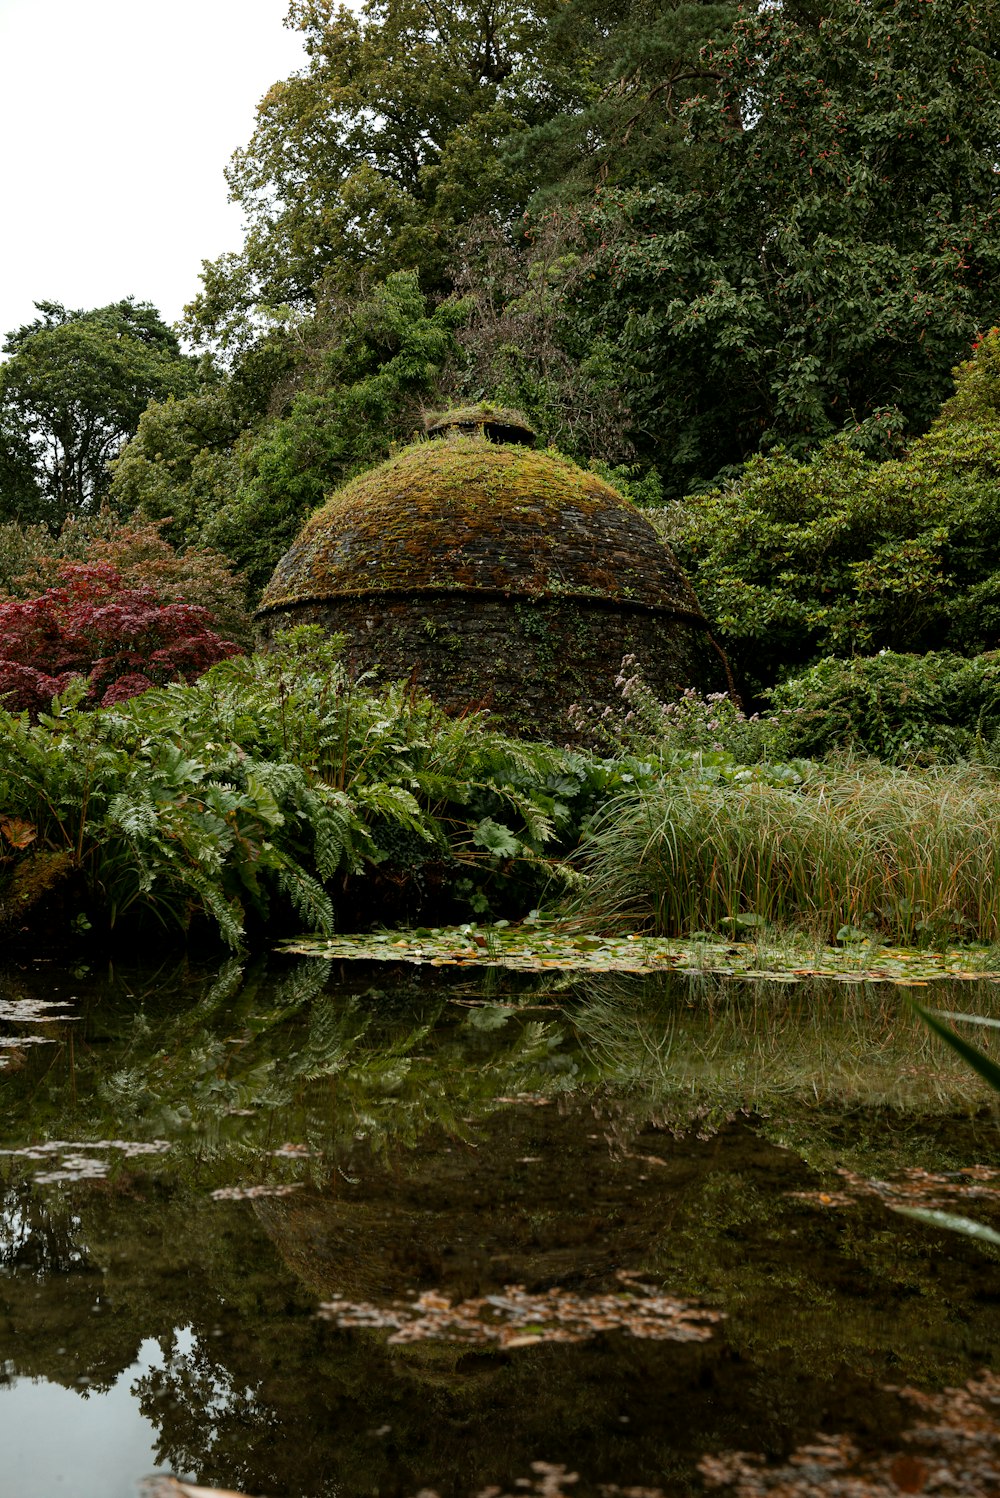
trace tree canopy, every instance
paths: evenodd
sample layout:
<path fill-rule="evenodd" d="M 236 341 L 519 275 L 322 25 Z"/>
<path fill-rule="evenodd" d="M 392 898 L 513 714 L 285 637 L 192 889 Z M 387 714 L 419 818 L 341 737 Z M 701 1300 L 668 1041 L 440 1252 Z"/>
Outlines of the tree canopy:
<path fill-rule="evenodd" d="M 589 0 L 368 0 L 356 11 L 328 0 L 291 0 L 287 23 L 303 32 L 308 61 L 306 68 L 273 86 L 260 106 L 254 137 L 234 157 L 227 174 L 232 197 L 244 209 L 250 229 L 243 250 L 205 265 L 202 291 L 189 308 L 189 330 L 197 337 L 239 341 L 249 315 L 288 303 L 309 306 L 320 283 L 331 279 L 341 291 L 401 269 L 417 271 L 424 291 L 448 291 L 457 233 L 483 215 L 513 232 L 533 193 L 564 181 L 626 180 L 655 167 L 679 100 L 701 74 L 697 54 L 715 26 L 736 15 L 736 4 L 612 0 L 610 5 Z"/>
<path fill-rule="evenodd" d="M 152 404 L 140 420 L 137 435 L 115 464 L 111 501 L 123 510 L 170 522 L 167 534 L 178 544 L 206 543 L 219 548 L 238 565 L 252 591 L 261 589 L 304 521 L 334 487 L 387 456 L 393 441 L 408 440 L 420 424 L 422 405 L 433 401 L 458 350 L 454 334 L 467 312 L 456 300 L 430 307 L 414 273 L 397 272 L 359 297 L 322 306 L 300 333 L 297 366 L 275 385 L 266 416 L 244 431 L 232 381 L 226 386 L 211 386 L 183 400 Z"/>
<path fill-rule="evenodd" d="M 193 361 L 181 354 L 178 341 L 150 304 L 127 299 L 99 309 L 70 311 L 54 301 L 35 303 L 40 316 L 7 335 L 3 351 L 10 356 L 0 367 L 0 519 L 45 520 L 53 525 L 97 508 L 110 480 L 106 466 L 135 430 L 148 401 L 191 390 L 195 381 Z"/>
<path fill-rule="evenodd" d="M 718 86 L 685 102 L 686 148 L 657 179 L 594 203 L 591 223 L 603 249 L 603 274 L 590 299 L 593 323 L 614 339 L 635 423 L 674 491 L 779 443 L 801 455 L 833 432 L 889 416 L 878 431 L 923 430 L 948 392 L 949 372 L 979 330 L 1000 320 L 1000 243 L 997 188 L 1000 141 L 997 52 L 1000 41 L 1000 10 L 994 0 L 826 0 L 823 5 L 754 6 L 702 57 L 719 75 Z"/>
<path fill-rule="evenodd" d="M 45 303 L 37 321 L 11 335 L 0 379 L 0 490 L 7 515 L 56 520 L 94 507 L 108 485 L 117 510 L 158 520 L 172 544 L 221 547 L 254 592 L 313 505 L 416 428 L 422 405 L 491 398 L 525 409 L 541 434 L 583 461 L 627 464 L 634 493 L 648 498 L 710 492 L 689 542 L 711 599 L 723 585 L 695 548 L 729 556 L 742 589 L 754 564 L 769 568 L 788 523 L 778 504 L 771 539 L 755 530 L 743 558 L 740 506 L 770 515 L 779 491 L 805 496 L 803 548 L 837 515 L 845 546 L 834 594 L 861 561 L 870 571 L 864 607 L 814 626 L 777 609 L 766 644 L 806 659 L 821 648 L 863 650 L 876 640 L 958 641 L 927 600 L 938 552 L 912 530 L 914 513 L 941 525 L 927 434 L 975 337 L 1000 319 L 1000 0 L 784 0 L 783 4 L 685 0 L 365 0 L 356 12 L 327 0 L 291 0 L 287 22 L 305 37 L 306 66 L 265 95 L 252 139 L 232 160 L 228 182 L 249 223 L 243 249 L 208 265 L 186 328 L 208 351 L 196 371 L 150 307 L 129 302 L 83 314 Z M 906 611 L 926 607 L 938 624 L 909 628 Z M 878 535 L 894 556 L 860 553 Z M 984 456 L 960 506 L 986 476 Z M 945 508 L 960 502 L 949 475 Z M 759 660 L 761 678 L 784 667 Z M 806 593 L 816 568 L 803 558 Z"/>

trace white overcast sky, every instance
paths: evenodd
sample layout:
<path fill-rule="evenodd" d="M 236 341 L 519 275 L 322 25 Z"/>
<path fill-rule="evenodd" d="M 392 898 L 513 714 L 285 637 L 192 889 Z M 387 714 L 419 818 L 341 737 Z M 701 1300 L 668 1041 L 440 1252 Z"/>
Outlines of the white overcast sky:
<path fill-rule="evenodd" d="M 299 36 L 283 27 L 285 0 L 0 0 L 0 336 L 33 317 L 35 300 L 55 300 L 73 308 L 103 305 L 129 295 L 153 302 L 170 323 L 198 290 L 201 261 L 241 245 L 241 210 L 228 202 L 223 170 L 233 150 L 249 141 L 257 103 L 271 83 L 291 73 L 305 61 Z"/>

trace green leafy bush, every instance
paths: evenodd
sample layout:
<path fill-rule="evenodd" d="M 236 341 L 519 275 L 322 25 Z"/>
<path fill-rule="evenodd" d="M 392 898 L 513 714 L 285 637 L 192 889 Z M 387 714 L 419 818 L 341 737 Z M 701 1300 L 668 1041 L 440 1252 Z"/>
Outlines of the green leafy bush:
<path fill-rule="evenodd" d="M 388 456 L 393 442 L 410 438 L 421 422 L 422 402 L 436 398 L 445 369 L 459 354 L 454 333 L 467 314 L 463 303 L 453 301 L 430 308 L 414 272 L 398 272 L 352 299 L 340 299 L 297 328 L 288 370 L 274 384 L 266 412 L 251 413 L 240 393 L 248 372 L 238 366 L 227 384 L 208 386 L 185 399 L 149 405 L 135 435 L 115 463 L 110 498 L 117 509 L 162 521 L 172 543 L 211 546 L 232 560 L 252 592 L 261 590 L 308 516 L 340 484 Z"/>
<path fill-rule="evenodd" d="M 890 763 L 977 758 L 994 761 L 1000 724 L 1000 651 L 966 659 L 947 651 L 918 656 L 885 651 L 873 657 L 827 658 L 767 693 L 771 710 L 762 729 L 771 754 L 817 758 L 837 749 L 866 753 Z"/>
<path fill-rule="evenodd" d="M 826 656 L 945 650 L 974 655 L 993 648 L 1000 637 L 1000 334 L 991 333 L 978 345 L 974 359 L 956 371 L 957 391 L 929 432 L 897 459 L 876 463 L 839 436 L 805 462 L 783 453 L 752 458 L 739 480 L 691 498 L 663 523 L 739 676 L 754 693 Z"/>
<path fill-rule="evenodd" d="M 0 905 L 5 886 L 9 921 L 33 860 L 59 858 L 64 875 L 83 881 L 90 920 L 104 928 L 117 925 L 126 912 L 187 927 L 193 916 L 210 917 L 231 946 L 243 943 L 248 920 L 289 920 L 328 932 L 337 913 L 383 920 L 402 891 L 413 896 L 414 915 L 431 900 L 484 913 L 495 902 L 522 914 L 552 880 L 561 885 L 572 877 L 559 854 L 574 843 L 596 796 L 622 786 L 622 773 L 581 755 L 511 740 L 492 729 L 483 714 L 455 720 L 406 683 L 377 687 L 369 680 L 352 681 L 339 658 L 340 641 L 307 627 L 280 637 L 269 654 L 226 660 L 190 686 L 172 686 L 104 711 L 82 712 L 79 689 L 68 693 L 32 726 L 25 717 L 0 712 Z"/>

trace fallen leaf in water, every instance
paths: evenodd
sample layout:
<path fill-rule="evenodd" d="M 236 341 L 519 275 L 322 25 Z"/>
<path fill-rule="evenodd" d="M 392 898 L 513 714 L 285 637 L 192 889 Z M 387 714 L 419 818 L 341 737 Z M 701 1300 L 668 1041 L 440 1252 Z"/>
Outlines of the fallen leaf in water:
<path fill-rule="evenodd" d="M 468 926 L 374 933 L 322 938 L 303 937 L 279 945 L 286 952 L 332 960 L 364 960 L 500 967 L 530 971 L 553 969 L 581 972 L 617 972 L 647 973 L 669 969 L 695 977 L 713 974 L 790 983 L 821 975 L 845 983 L 882 982 L 921 986 L 944 979 L 963 981 L 998 977 L 985 966 L 996 958 L 988 948 L 928 952 L 924 949 L 884 948 L 876 942 L 816 949 L 810 944 L 775 953 L 763 941 L 695 940 L 628 935 L 598 936 L 552 925 L 541 943 L 537 927 L 495 926 L 480 932 Z M 984 968 L 975 970 L 977 954 Z"/>
<path fill-rule="evenodd" d="M 939 1394 L 892 1386 L 886 1388 L 917 1409 L 920 1422 L 900 1436 L 906 1450 L 863 1454 L 846 1435 L 822 1436 L 796 1450 L 784 1463 L 768 1464 L 763 1456 L 742 1452 L 704 1456 L 698 1467 L 708 1487 L 726 1489 L 736 1498 L 828 1498 L 896 1498 L 897 1494 L 931 1492 L 938 1498 L 996 1498 L 1000 1491 L 1000 1376 L 986 1370 L 962 1388 L 948 1388 Z"/>
<path fill-rule="evenodd" d="M 0 1000 L 0 1021 L 7 1023 L 49 1023 L 57 1021 L 64 1022 L 73 1018 L 61 1012 L 72 1007 L 70 1001 L 61 1001 L 38 999 L 23 998 Z"/>
<path fill-rule="evenodd" d="M 94 1152 L 116 1151 L 126 1158 L 163 1154 L 172 1147 L 166 1140 L 140 1141 L 108 1140 L 84 1141 L 69 1141 L 53 1140 L 16 1148 L 0 1149 L 0 1156 L 7 1156 L 50 1165 L 49 1169 L 35 1172 L 33 1178 L 36 1184 L 41 1185 L 105 1179 L 110 1165 L 110 1159 L 97 1157 Z"/>
<path fill-rule="evenodd" d="M 895 1177 L 884 1180 L 864 1178 L 844 1168 L 837 1169 L 845 1184 L 842 1191 L 808 1191 L 787 1193 L 792 1197 L 828 1208 L 850 1207 L 865 1199 L 877 1199 L 894 1210 L 913 1208 L 941 1210 L 969 1201 L 1000 1202 L 1000 1168 L 975 1165 L 952 1172 L 932 1172 L 916 1167 L 903 1170 Z"/>
<path fill-rule="evenodd" d="M 218 1201 L 230 1201 L 251 1200 L 267 1197 L 282 1197 L 301 1189 L 302 1183 L 262 1184 L 242 1187 L 238 1186 L 217 1189 L 209 1193 L 212 1199 Z"/>
<path fill-rule="evenodd" d="M 963 1387 L 929 1395 L 912 1388 L 885 1387 L 918 1410 L 919 1423 L 899 1438 L 906 1449 L 864 1454 L 844 1435 L 818 1436 L 795 1450 L 784 1462 L 767 1463 L 764 1457 L 737 1451 L 703 1457 L 698 1468 L 707 1487 L 726 1490 L 735 1498 L 899 1498 L 900 1494 L 927 1493 L 937 1498 L 997 1498 L 1000 1493 L 1000 1376 L 986 1371 Z M 480 1489 L 474 1498 L 574 1498 L 570 1491 L 581 1477 L 564 1465 L 537 1461 L 531 1463 L 532 1477 L 519 1477 L 505 1488 L 496 1483 Z M 587 1485 L 602 1498 L 668 1498 L 663 1488 L 602 1482 Z M 438 1491 L 424 1487 L 413 1498 L 439 1498 Z"/>
<path fill-rule="evenodd" d="M 578 1343 L 605 1331 L 623 1331 L 636 1338 L 680 1342 L 708 1340 L 723 1313 L 659 1294 L 627 1272 L 618 1275 L 627 1291 L 587 1297 L 557 1288 L 529 1293 L 520 1285 L 505 1286 L 502 1292 L 454 1303 L 438 1290 L 425 1291 L 414 1300 L 383 1305 L 339 1299 L 320 1304 L 319 1315 L 341 1327 L 390 1330 L 389 1344 L 403 1344 L 431 1340 L 492 1344 L 507 1349 L 547 1342 Z"/>

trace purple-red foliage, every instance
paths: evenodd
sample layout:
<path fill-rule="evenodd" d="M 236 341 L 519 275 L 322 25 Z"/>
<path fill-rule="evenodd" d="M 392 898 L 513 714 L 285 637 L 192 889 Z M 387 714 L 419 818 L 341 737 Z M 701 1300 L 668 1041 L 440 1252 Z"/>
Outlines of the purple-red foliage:
<path fill-rule="evenodd" d="M 0 702 L 9 710 L 45 711 L 53 697 L 78 676 L 87 679 L 86 705 L 108 706 L 172 681 L 191 681 L 220 660 L 239 653 L 239 647 L 213 630 L 214 616 L 204 607 L 183 603 L 163 603 L 151 586 L 128 586 L 116 568 L 108 563 L 66 563 L 59 570 L 59 584 L 35 598 L 0 602 Z"/>

